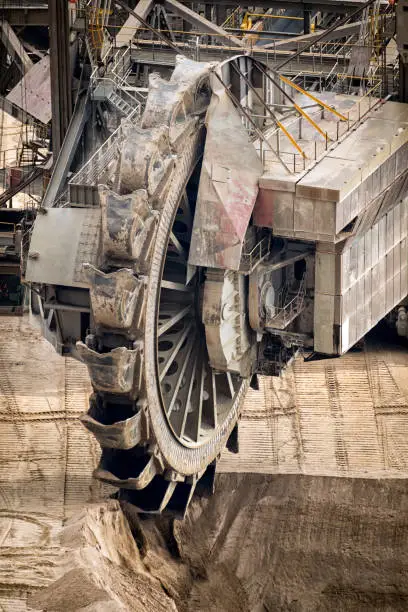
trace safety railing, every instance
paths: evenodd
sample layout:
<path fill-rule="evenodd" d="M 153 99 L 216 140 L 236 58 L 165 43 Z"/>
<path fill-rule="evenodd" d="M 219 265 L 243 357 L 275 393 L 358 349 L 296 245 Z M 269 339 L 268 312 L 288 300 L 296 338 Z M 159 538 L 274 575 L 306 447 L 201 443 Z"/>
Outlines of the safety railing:
<path fill-rule="evenodd" d="M 235 40 L 239 35 L 223 37 L 218 40 L 217 44 L 211 44 L 207 43 L 209 33 L 194 31 L 187 33 L 182 31 L 176 32 L 172 31 L 176 36 L 175 44 L 180 48 L 180 54 L 189 44 L 189 38 L 193 35 L 198 38 L 197 45 L 201 54 L 201 59 L 204 59 L 204 54 L 210 55 L 213 50 L 215 60 L 221 51 L 227 57 L 242 52 L 243 47 L 236 45 Z M 249 41 L 245 51 L 272 66 L 286 56 L 292 55 L 295 50 L 301 51 L 304 45 L 299 42 L 293 50 L 282 50 L 278 43 L 282 40 L 272 36 L 263 36 L 262 41 L 271 45 L 270 47 L 258 46 Z M 322 52 L 322 45 L 317 43 L 313 52 L 305 51 L 301 57 L 295 59 L 285 66 L 285 74 L 290 73 L 307 63 L 315 68 L 324 67 L 327 63 L 331 67 L 330 62 L 341 61 L 341 55 L 330 52 L 326 53 Z M 138 47 L 146 52 L 150 50 L 152 54 L 152 60 L 156 59 L 154 54 L 164 51 L 169 51 L 169 47 L 161 40 L 143 38 L 144 33 L 143 28 L 139 28 L 133 43 L 135 59 L 137 59 Z M 346 65 L 349 58 L 346 57 Z M 166 34 L 166 30 L 161 31 Z"/>
<path fill-rule="evenodd" d="M 283 304 L 280 306 L 274 306 L 273 309 L 265 308 L 266 312 L 266 319 L 265 323 L 267 328 L 284 329 L 301 313 L 305 305 L 306 285 L 304 275 L 299 283 L 298 289 L 294 297 L 292 292 L 288 287 L 284 287 L 281 291 L 278 297 L 278 303 Z"/>
<path fill-rule="evenodd" d="M 111 71 L 115 78 L 117 79 L 118 83 L 125 82 L 130 71 L 131 70 L 132 62 L 130 50 L 130 45 L 123 50 L 122 48 L 117 50 L 113 58 L 113 65 Z"/>
<path fill-rule="evenodd" d="M 145 101 L 143 97 L 137 99 L 126 87 L 122 87 L 113 79 L 109 77 L 103 77 L 98 80 L 97 89 L 101 96 L 103 94 L 107 98 L 109 98 L 109 94 L 113 92 L 119 96 L 128 106 L 132 107 L 132 110 L 140 115 L 141 109 L 141 104 Z"/>
<path fill-rule="evenodd" d="M 241 257 L 240 272 L 247 274 L 251 273 L 257 266 L 270 252 L 271 236 L 267 235 L 262 238 L 250 251 L 245 251 L 245 245 Z"/>
<path fill-rule="evenodd" d="M 300 173 L 314 165 L 325 153 L 329 146 L 340 141 L 350 131 L 357 127 L 373 109 L 384 103 L 384 99 L 381 97 L 382 83 L 380 80 L 359 99 L 350 110 L 344 113 L 346 121 L 328 122 L 328 131 L 318 140 L 314 140 L 303 146 L 305 155 L 295 152 L 286 151 L 281 144 L 287 141 L 279 128 L 264 140 L 259 142 L 258 150 L 265 169 L 274 163 L 283 162 L 288 168 L 291 173 Z M 297 117 L 294 122 L 302 123 L 302 117 Z M 319 111 L 324 117 L 325 109 Z M 297 132 L 301 132 L 300 126 Z"/>
<path fill-rule="evenodd" d="M 230 14 L 222 24 L 221 26 L 222 28 L 231 27 L 236 28 L 238 24 L 238 18 L 240 18 L 242 13 L 242 9 L 240 5 L 238 5 Z"/>
<path fill-rule="evenodd" d="M 70 203 L 80 205 L 97 205 L 99 201 L 97 185 L 103 181 L 103 174 L 111 163 L 117 158 L 121 145 L 129 126 L 137 124 L 139 116 L 135 110 L 112 134 L 93 155 L 81 169 L 68 183 L 68 194 Z"/>

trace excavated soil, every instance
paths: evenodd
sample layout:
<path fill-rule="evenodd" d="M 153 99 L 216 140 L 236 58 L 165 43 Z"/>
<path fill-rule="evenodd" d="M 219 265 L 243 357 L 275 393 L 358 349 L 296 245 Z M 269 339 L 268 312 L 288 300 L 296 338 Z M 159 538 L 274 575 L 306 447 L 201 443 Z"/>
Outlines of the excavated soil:
<path fill-rule="evenodd" d="M 137 517 L 131 508 L 106 499 L 110 491 L 92 480 L 91 473 L 99 458 L 98 448 L 76 419 L 86 407 L 89 382 L 82 364 L 58 357 L 26 319 L 0 318 L 0 610 L 22 612 L 27 610 L 109 612 L 120 610 L 200 612 L 208 611 L 231 612 L 408 610 L 408 513 L 406 434 L 408 356 L 405 349 L 377 345 L 343 359 L 295 365 L 285 381 L 262 382 L 259 394 L 249 396 L 242 422 L 243 445 L 251 443 L 251 453 L 246 464 L 243 450 L 236 456 L 225 454 L 220 465 L 229 473 L 219 473 L 213 498 L 195 498 L 185 522 Z M 319 430 L 308 427 L 308 418 L 320 423 Z M 330 393 L 322 392 L 323 380 L 331 382 Z M 356 474 L 383 478 L 355 478 Z M 263 473 L 230 473 L 243 470 Z M 298 472 L 277 475 L 275 471 Z M 256 445 L 260 452 L 256 465 Z"/>

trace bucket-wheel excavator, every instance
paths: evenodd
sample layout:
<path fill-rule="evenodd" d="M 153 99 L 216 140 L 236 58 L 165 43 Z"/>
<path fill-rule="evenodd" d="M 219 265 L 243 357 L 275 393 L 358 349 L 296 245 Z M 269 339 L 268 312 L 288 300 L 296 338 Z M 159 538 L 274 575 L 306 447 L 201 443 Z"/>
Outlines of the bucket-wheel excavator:
<path fill-rule="evenodd" d="M 26 276 L 33 289 L 33 309 L 43 317 L 44 334 L 62 354 L 72 353 L 87 365 L 94 391 L 83 423 L 99 441 L 103 452 L 94 476 L 118 488 L 117 496 L 135 505 L 141 512 L 170 512 L 183 516 L 194 492 L 212 490 L 217 459 L 226 445 L 233 453 L 238 447 L 237 424 L 248 385 L 257 386 L 257 374 L 277 376 L 303 345 L 318 353 L 337 355 L 344 353 L 406 296 L 407 268 L 401 254 L 401 281 L 388 300 L 383 299 L 389 284 L 365 282 L 364 277 L 384 268 L 388 251 L 379 244 L 374 260 L 359 257 L 361 244 L 371 244 L 387 225 L 403 219 L 391 247 L 402 253 L 406 232 L 405 154 L 408 136 L 397 127 L 406 106 L 392 102 L 390 112 L 382 99 L 368 100 L 365 108 L 345 95 L 321 101 L 314 96 L 309 114 L 294 100 L 291 83 L 251 56 L 241 55 L 217 64 L 200 63 L 179 55 L 170 80 L 151 73 L 148 94 L 140 114 L 131 112 L 79 172 L 69 180 L 67 192 L 38 212 L 30 244 Z M 394 123 L 384 136 L 397 161 L 383 174 L 382 148 L 372 155 L 370 124 L 380 118 Z M 361 149 L 358 172 L 347 150 L 349 140 Z M 283 137 L 290 153 L 278 152 Z M 355 296 L 362 286 L 366 292 L 361 300 Z M 370 179 L 381 174 L 381 183 Z"/>
<path fill-rule="evenodd" d="M 119 498 L 129 500 L 142 511 L 184 513 L 197 484 L 204 490 L 212 487 L 216 460 L 226 445 L 233 451 L 237 448 L 237 423 L 247 387 L 258 372 L 265 323 L 273 305 L 273 283 L 260 281 L 262 261 L 283 258 L 283 240 L 272 247 L 272 233 L 252 226 L 251 218 L 263 166 L 251 136 L 233 102 L 243 96 L 242 81 L 228 62 L 206 65 L 180 56 L 169 82 L 155 74 L 150 76 L 148 97 L 139 121 L 122 125 L 123 136 L 114 158 L 97 179 L 96 201 L 84 207 L 75 197 L 72 184 L 70 206 L 43 208 L 37 218 L 28 257 L 27 278 L 33 285 L 34 310 L 42 314 L 46 335 L 62 353 L 71 352 L 87 365 L 94 390 L 83 424 L 99 439 L 103 454 L 95 476 L 119 488 Z M 235 65 L 251 69 L 251 88 L 245 90 L 248 97 L 253 89 L 264 97 L 262 72 L 249 57 L 234 58 Z M 262 129 L 262 119 L 256 125 L 251 123 L 252 136 Z M 249 312 L 249 292 L 253 298 Z M 256 111 L 256 98 L 250 103 Z"/>

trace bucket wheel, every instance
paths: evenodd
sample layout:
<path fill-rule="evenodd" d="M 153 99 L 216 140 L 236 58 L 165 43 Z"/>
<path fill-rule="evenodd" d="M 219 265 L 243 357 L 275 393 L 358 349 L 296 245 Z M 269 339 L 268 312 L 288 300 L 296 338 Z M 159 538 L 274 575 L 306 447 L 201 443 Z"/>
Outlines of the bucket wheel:
<path fill-rule="evenodd" d="M 187 264 L 198 187 L 203 135 L 202 113 L 188 113 L 188 104 L 191 100 L 202 109 L 203 101 L 193 84 L 177 79 L 177 68 L 170 83 L 156 78 L 155 89 L 165 88 L 169 119 L 163 122 L 164 113 L 159 113 L 161 125 L 150 125 L 149 98 L 140 127 L 129 134 L 123 146 L 118 164 L 118 192 L 106 187 L 99 188 L 102 214 L 102 252 L 100 268 L 85 265 L 89 281 L 94 328 L 85 341 L 77 344 L 78 353 L 88 367 L 94 390 L 88 413 L 82 416 L 83 423 L 97 438 L 102 448 L 101 460 L 95 472 L 96 477 L 119 488 L 118 497 L 127 500 L 143 512 L 161 512 L 165 509 L 183 516 L 198 482 L 213 466 L 237 422 L 248 382 L 240 373 L 211 367 L 202 315 L 207 270 Z M 177 94 L 173 106 L 169 105 L 169 89 Z M 178 132 L 173 129 L 182 114 L 184 122 Z M 206 91 L 201 73 L 199 84 Z M 152 105 L 158 98 L 154 91 Z"/>

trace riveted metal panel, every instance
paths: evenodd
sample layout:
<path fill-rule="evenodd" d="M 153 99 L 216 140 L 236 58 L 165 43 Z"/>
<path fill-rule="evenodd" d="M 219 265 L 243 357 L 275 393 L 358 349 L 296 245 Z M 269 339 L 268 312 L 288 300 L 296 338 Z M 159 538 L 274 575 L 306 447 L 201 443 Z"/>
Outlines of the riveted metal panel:
<path fill-rule="evenodd" d="M 73 287 L 87 287 L 88 283 L 83 273 L 82 264 L 87 262 L 97 266 L 99 247 L 101 216 L 101 209 L 57 208 L 49 208 L 44 215 L 37 215 L 30 244 L 30 251 L 27 265 L 26 280 L 30 282 Z"/>

